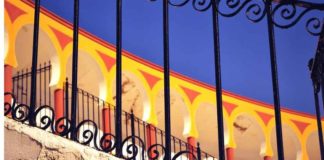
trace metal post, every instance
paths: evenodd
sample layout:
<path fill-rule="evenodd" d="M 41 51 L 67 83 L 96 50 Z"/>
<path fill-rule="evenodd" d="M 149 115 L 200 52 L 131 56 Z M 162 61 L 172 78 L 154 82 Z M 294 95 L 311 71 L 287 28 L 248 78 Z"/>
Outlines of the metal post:
<path fill-rule="evenodd" d="M 68 120 L 69 116 L 69 100 L 68 102 L 69 96 L 69 88 L 68 79 L 66 76 L 65 87 L 65 116 Z"/>
<path fill-rule="evenodd" d="M 77 94 L 78 72 L 78 40 L 79 20 L 79 0 L 74 0 L 74 16 L 73 35 L 73 53 L 72 72 L 72 90 L 71 109 L 71 124 L 72 130 L 71 139 L 75 141 L 77 140 L 76 126 L 76 121 L 77 101 Z"/>
<path fill-rule="evenodd" d="M 133 147 L 133 151 L 135 151 L 135 126 L 134 122 L 135 122 L 133 111 L 132 109 L 131 111 L 131 117 L 130 115 L 131 121 L 131 131 L 132 141 Z M 133 152 L 134 154 L 136 153 L 134 152 Z"/>
<path fill-rule="evenodd" d="M 163 0 L 163 47 L 164 55 L 163 53 L 164 59 L 164 99 L 165 107 L 164 105 L 165 117 L 165 160 L 171 160 L 171 128 L 170 123 L 171 119 L 170 114 L 170 81 L 169 76 L 170 78 L 169 63 L 169 21 L 168 0 Z"/>
<path fill-rule="evenodd" d="M 216 90 L 217 111 L 217 115 L 218 133 L 218 139 L 219 145 L 218 143 L 219 155 L 219 159 L 221 160 L 225 160 L 225 154 L 224 133 L 223 118 L 222 91 L 221 70 L 220 48 L 219 35 L 219 28 L 218 13 L 217 13 L 219 1 L 217 0 L 212 0 L 213 29 L 214 49 L 214 56 L 215 70 Z"/>
<path fill-rule="evenodd" d="M 274 29 L 272 21 L 272 5 L 271 0 L 266 0 L 266 4 L 265 4 L 267 15 L 268 34 L 269 40 L 270 53 L 271 65 L 272 81 L 273 91 L 274 105 L 275 115 L 276 133 L 277 145 L 278 159 L 280 160 L 284 160 L 284 151 L 283 147 L 282 130 L 281 116 L 280 103 L 279 89 L 278 76 L 277 68 L 276 53 L 275 42 Z"/>
<path fill-rule="evenodd" d="M 315 105 L 316 113 L 317 123 L 318 131 L 319 143 L 321 156 L 321 160 L 324 160 L 324 153 L 323 138 L 322 125 L 321 120 L 321 116 L 319 104 L 318 91 L 315 86 L 314 84 L 314 93 Z"/>
<path fill-rule="evenodd" d="M 314 58 L 310 59 L 308 66 L 311 73 L 311 77 L 313 85 L 316 114 L 318 131 L 319 141 L 320 150 L 321 154 L 321 159 L 324 160 L 324 151 L 323 136 L 321 118 L 320 107 L 318 93 L 322 90 L 323 105 L 324 103 L 324 54 L 324 26 L 323 24 L 317 47 L 316 53 Z"/>
<path fill-rule="evenodd" d="M 34 21 L 33 41 L 32 60 L 31 82 L 30 99 L 29 119 L 29 124 L 32 126 L 36 126 L 34 114 L 35 110 L 36 103 L 37 87 L 37 74 L 38 48 L 39 34 L 40 8 L 40 0 L 35 0 L 35 4 Z"/>
<path fill-rule="evenodd" d="M 117 0 L 116 2 L 117 6 L 116 21 L 116 119 L 115 123 L 116 131 L 115 130 L 116 138 L 116 156 L 118 157 L 122 157 L 122 0 Z"/>
<path fill-rule="evenodd" d="M 197 159 L 200 160 L 201 160 L 201 154 L 200 143 L 198 141 L 197 146 Z"/>

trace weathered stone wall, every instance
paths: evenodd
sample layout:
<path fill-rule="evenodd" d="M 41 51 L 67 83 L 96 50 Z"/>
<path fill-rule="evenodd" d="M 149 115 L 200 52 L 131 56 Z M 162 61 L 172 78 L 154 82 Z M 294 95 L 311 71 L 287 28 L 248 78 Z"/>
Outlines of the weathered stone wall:
<path fill-rule="evenodd" d="M 101 152 L 95 150 L 95 149 L 82 145 L 61 137 L 34 127 L 32 127 L 22 124 L 11 119 L 5 117 L 5 122 L 4 124 L 5 128 L 4 132 L 5 136 L 4 142 L 5 148 L 5 160 L 15 160 L 19 159 L 28 160 L 78 160 L 82 159 L 87 160 L 118 160 L 118 158 L 108 154 Z"/>

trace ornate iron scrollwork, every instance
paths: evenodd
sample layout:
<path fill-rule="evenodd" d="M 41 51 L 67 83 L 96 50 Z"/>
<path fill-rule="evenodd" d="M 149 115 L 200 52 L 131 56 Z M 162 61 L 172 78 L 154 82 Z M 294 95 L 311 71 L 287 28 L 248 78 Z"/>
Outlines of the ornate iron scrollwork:
<path fill-rule="evenodd" d="M 282 2 L 278 4 L 273 8 L 272 14 L 273 20 L 272 18 L 273 24 L 277 27 L 286 29 L 292 27 L 298 23 L 306 13 L 317 10 L 320 11 L 324 11 L 324 4 L 318 4 L 302 1 L 294 0 L 296 1 L 288 1 Z M 321 33 L 321 28 L 324 22 L 324 16 L 321 18 L 317 16 L 312 15 L 311 18 L 306 19 L 306 26 L 305 24 L 306 30 L 312 35 L 317 36 Z M 302 11 L 298 11 L 298 8 L 299 6 L 299 8 Z M 323 21 L 322 23 L 320 22 Z"/>
<path fill-rule="evenodd" d="M 161 148 L 162 153 L 165 153 L 165 147 L 163 145 L 159 144 L 155 144 L 153 145 L 152 145 L 148 148 L 147 153 L 149 159 L 161 159 L 162 157 L 164 158 L 163 156 L 158 149 L 159 148 Z"/>
<path fill-rule="evenodd" d="M 90 120 L 84 120 L 78 124 L 74 131 L 72 130 L 71 121 L 66 117 L 62 117 L 55 120 L 55 114 L 54 110 L 51 106 L 45 105 L 37 108 L 34 115 L 29 114 L 30 107 L 25 104 L 17 104 L 14 94 L 8 92 L 4 93 L 5 97 L 9 96 L 11 103 L 7 102 L 4 103 L 5 117 L 10 115 L 13 119 L 22 123 L 26 122 L 32 115 L 36 123 L 36 127 L 53 133 L 59 135 L 63 137 L 73 133 L 77 138 L 77 142 L 83 145 L 93 145 L 94 148 L 100 151 L 107 152 L 105 153 L 111 152 L 116 149 L 115 139 L 115 135 L 109 133 L 105 133 L 99 138 L 99 129 L 97 125 L 94 121 Z M 125 138 L 122 143 L 122 149 L 126 147 L 126 153 L 122 153 L 122 157 L 126 159 L 133 160 L 137 159 L 138 157 L 142 157 L 143 160 L 146 156 L 150 159 L 155 159 L 164 158 L 165 147 L 160 144 L 155 144 L 151 146 L 146 150 L 145 144 L 143 140 L 138 136 L 134 135 Z M 179 151 L 172 159 L 174 160 L 184 154 L 188 155 L 192 155 L 193 159 L 197 159 L 193 152 L 187 151 Z"/>
<path fill-rule="evenodd" d="M 127 156 L 123 154 L 125 153 L 123 151 L 122 154 L 123 158 L 127 159 L 128 160 L 135 160 L 137 156 L 139 156 L 140 153 L 143 160 L 144 160 L 145 153 L 144 148 L 145 150 L 145 145 L 143 140 L 139 137 L 134 135 L 135 136 L 130 136 L 124 139 L 122 143 L 122 148 L 123 150 L 125 146 L 126 148 L 126 152 Z M 136 145 L 136 139 L 139 143 L 139 146 Z M 132 156 L 129 156 L 130 155 Z"/>
<path fill-rule="evenodd" d="M 274 7 L 271 13 L 272 18 L 272 22 L 276 27 L 285 29 L 290 28 L 296 25 L 305 15 L 311 11 L 324 11 L 324 3 L 320 4 L 303 1 L 297 0 L 293 1 L 281 1 L 276 4 L 270 4 L 274 6 Z M 245 12 L 247 19 L 255 23 L 259 22 L 265 17 L 266 13 L 265 9 L 267 4 L 265 0 L 217 0 L 218 6 L 217 11 L 221 16 L 226 17 L 233 17 L 240 13 L 245 8 Z M 194 10 L 201 12 L 207 11 L 210 7 L 211 9 L 212 0 L 170 0 L 168 1 L 171 6 L 180 7 L 184 6 L 191 1 L 193 6 Z M 316 16 L 312 15 L 311 17 L 306 20 L 305 29 L 306 27 L 307 32 L 314 36 L 318 36 L 321 32 L 321 28 L 324 22 L 324 17 Z M 298 8 L 302 11 L 297 12 Z M 149 0 L 152 1 L 157 1 L 155 0 Z"/>
<path fill-rule="evenodd" d="M 4 115 L 6 116 L 10 114 L 12 110 L 13 106 L 17 105 L 16 104 L 16 99 L 14 95 L 14 94 L 7 92 L 5 92 L 4 95 L 5 99 L 7 97 L 9 97 L 11 102 L 6 102 L 5 100 L 4 105 Z"/>
<path fill-rule="evenodd" d="M 192 7 L 197 11 L 202 12 L 207 11 L 210 7 L 211 9 L 211 0 L 192 0 Z M 179 2 L 173 2 L 176 0 L 169 0 L 168 2 L 171 6 L 180 7 L 181 7 L 187 4 L 190 0 L 183 0 Z"/>
<path fill-rule="evenodd" d="M 264 18 L 266 13 L 265 10 L 265 3 L 264 1 L 254 0 L 243 0 L 245 1 L 237 0 L 228 0 L 224 1 L 218 1 L 219 5 L 218 4 L 217 12 L 221 15 L 225 17 L 233 17 L 239 13 L 245 8 L 246 8 L 245 12 L 246 16 L 250 21 L 255 22 L 255 23 L 260 21 Z M 226 9 L 222 9 L 226 11 L 223 11 L 219 8 L 223 7 Z M 224 2 L 225 4 L 221 3 Z"/>

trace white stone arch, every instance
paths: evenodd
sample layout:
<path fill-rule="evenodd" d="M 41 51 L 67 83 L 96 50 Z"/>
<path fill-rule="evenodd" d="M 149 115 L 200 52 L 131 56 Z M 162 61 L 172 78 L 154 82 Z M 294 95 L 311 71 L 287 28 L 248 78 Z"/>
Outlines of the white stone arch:
<path fill-rule="evenodd" d="M 105 78 L 98 63 L 97 62 L 90 54 L 82 50 L 79 50 L 78 55 L 78 87 L 98 97 L 102 97 L 100 95 L 100 88 L 102 88 L 107 89 L 102 85 L 105 85 Z M 67 76 L 69 82 L 71 83 L 72 81 L 72 53 L 68 58 L 66 65 L 66 78 Z"/>
<path fill-rule="evenodd" d="M 17 63 L 17 67 L 13 69 L 13 76 L 17 76 L 16 75 L 18 71 L 24 71 L 22 73 L 31 72 L 32 63 L 33 45 L 33 40 L 34 24 L 27 24 L 21 27 L 20 27 L 15 37 L 14 45 L 15 49 L 14 49 L 16 57 Z M 40 26 L 39 31 L 38 51 L 38 55 L 37 62 L 38 60 L 37 68 L 48 66 L 50 61 L 59 59 L 57 53 L 58 51 L 49 35 L 47 31 L 44 27 Z M 60 76 L 54 74 L 53 70 L 58 67 L 59 69 L 59 65 L 53 64 L 51 63 L 52 73 L 46 72 L 46 76 L 43 71 L 42 74 L 37 74 L 37 83 L 36 90 L 37 88 L 36 97 L 36 108 L 42 105 L 47 104 L 53 107 L 54 98 L 53 96 L 49 97 L 49 91 L 47 85 L 50 86 L 52 80 Z M 16 94 L 21 94 L 21 103 L 29 103 L 30 93 L 29 95 L 30 89 L 30 77 L 24 77 L 25 84 L 17 81 L 13 83 Z M 44 94 L 46 90 L 46 96 Z M 46 98 L 46 102 L 45 100 L 44 96 Z"/>
<path fill-rule="evenodd" d="M 232 125 L 233 125 L 233 132 L 236 145 L 235 151 L 234 154 L 236 158 L 241 159 L 247 159 L 260 160 L 264 158 L 260 155 L 260 154 L 263 143 L 264 144 L 265 140 L 265 136 L 261 126 L 260 125 L 254 116 L 248 113 L 240 113 L 235 119 Z"/>
<path fill-rule="evenodd" d="M 197 142 L 199 142 L 202 150 L 215 157 L 218 157 L 219 153 L 218 152 L 218 135 L 217 114 L 217 110 L 216 105 L 210 103 L 204 102 L 199 105 L 197 110 L 196 113 L 196 124 L 199 135 L 198 139 L 197 137 Z M 228 127 L 226 122 L 224 118 L 224 132 L 228 132 Z"/>
<path fill-rule="evenodd" d="M 144 114 L 144 105 L 146 105 L 149 101 L 148 93 L 142 83 L 144 83 L 140 80 L 141 79 L 135 75 L 137 74 L 131 73 L 133 72 L 127 70 L 123 70 L 122 73 L 122 107 L 123 111 L 130 113 L 132 109 L 134 114 L 138 118 L 142 119 L 142 118 Z M 113 100 L 117 99 L 116 98 L 116 79 L 114 76 L 114 80 L 112 82 L 112 90 Z"/>
<path fill-rule="evenodd" d="M 170 88 L 170 100 L 171 128 L 171 134 L 176 137 L 179 138 L 184 141 L 187 141 L 183 134 L 185 129 L 185 122 L 188 120 L 189 116 L 189 112 L 185 102 L 183 98 L 179 92 L 175 89 L 174 88 Z M 163 89 L 158 92 L 155 104 L 156 106 L 156 111 L 158 122 L 158 128 L 161 128 L 163 131 L 165 127 L 164 119 L 165 121 L 164 114 L 164 91 Z"/>
<path fill-rule="evenodd" d="M 33 35 L 33 31 L 34 27 L 32 24 L 28 24 L 24 26 L 17 32 L 15 44 L 15 52 L 18 64 L 18 67 L 15 69 L 18 70 L 29 68 L 30 70 L 32 59 Z M 41 63 L 48 62 L 54 59 L 57 59 L 57 51 L 51 39 L 45 31 L 40 26 L 39 33 L 38 54 L 38 61 L 39 65 Z M 54 77 L 56 76 L 52 76 L 50 77 Z"/>
<path fill-rule="evenodd" d="M 283 143 L 284 149 L 284 157 L 285 159 L 294 160 L 301 160 L 302 157 L 301 156 L 302 151 L 301 150 L 301 145 L 299 141 L 298 137 L 293 129 L 287 124 L 283 123 L 282 126 Z M 273 149 L 274 153 L 273 155 L 273 159 L 278 159 L 277 151 L 277 147 L 275 127 L 274 127 L 271 132 L 271 145 Z"/>
<path fill-rule="evenodd" d="M 94 121 L 98 126 L 102 121 L 102 111 L 103 107 L 102 103 L 103 97 L 101 90 L 106 88 L 106 83 L 104 75 L 98 63 L 94 57 L 89 53 L 79 49 L 78 54 L 78 82 L 77 87 L 86 92 L 78 92 L 78 96 L 77 98 L 78 102 L 77 116 L 78 124 L 83 120 L 88 119 Z M 72 62 L 73 58 L 72 53 L 68 58 L 65 65 L 66 75 L 65 75 L 68 79 L 68 83 L 72 83 Z M 92 95 L 100 99 L 98 104 L 97 98 L 93 99 Z M 89 92 L 89 99 L 88 94 L 84 94 Z M 71 93 L 69 98 L 71 100 Z M 71 109 L 69 112 L 71 113 Z"/>

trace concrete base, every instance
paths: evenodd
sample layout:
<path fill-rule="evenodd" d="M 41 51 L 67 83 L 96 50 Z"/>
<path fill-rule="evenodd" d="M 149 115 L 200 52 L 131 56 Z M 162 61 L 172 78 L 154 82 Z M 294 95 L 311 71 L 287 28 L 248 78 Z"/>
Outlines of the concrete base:
<path fill-rule="evenodd" d="M 106 160 L 119 160 L 119 159 L 109 154 L 102 152 L 100 152 L 94 149 L 77 143 L 37 128 L 28 126 L 11 119 L 5 117 L 4 126 L 5 126 L 4 133 L 5 142 L 4 144 L 5 160 L 15 160 L 19 159 L 30 160 L 75 160 L 85 159 L 89 160 L 93 159 Z"/>

